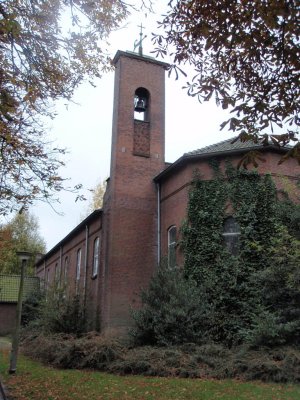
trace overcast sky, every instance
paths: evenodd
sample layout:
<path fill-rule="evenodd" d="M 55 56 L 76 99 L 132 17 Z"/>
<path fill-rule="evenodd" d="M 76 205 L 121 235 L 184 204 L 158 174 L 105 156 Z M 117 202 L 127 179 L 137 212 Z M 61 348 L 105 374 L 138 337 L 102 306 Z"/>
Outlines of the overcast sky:
<path fill-rule="evenodd" d="M 113 73 L 109 73 L 97 82 L 96 89 L 87 84 L 82 86 L 76 91 L 73 103 L 66 105 L 62 103 L 57 105 L 58 116 L 51 124 L 51 134 L 57 145 L 68 149 L 68 153 L 65 158 L 66 166 L 62 171 L 62 176 L 70 178 L 70 186 L 81 182 L 86 189 L 91 188 L 109 176 L 113 97 Z M 232 136 L 232 133 L 220 132 L 220 123 L 228 116 L 220 109 L 212 102 L 200 105 L 196 98 L 188 97 L 182 87 L 185 83 L 186 78 L 176 81 L 174 77 L 168 78 L 166 73 L 166 161 L 173 162 L 184 153 L 224 140 Z M 60 193 L 60 204 L 55 205 L 56 213 L 48 204 L 37 204 L 29 210 L 39 218 L 40 232 L 45 239 L 48 251 L 80 222 L 83 215 L 86 214 L 87 202 L 75 202 L 75 195 L 66 193 Z M 155 29 L 159 15 L 150 15 L 146 17 L 144 13 L 136 13 L 128 22 L 127 26 L 119 31 L 112 34 L 110 40 L 111 45 L 110 50 L 112 58 L 117 50 L 128 50 L 133 51 L 134 42 L 139 36 L 139 30 L 137 26 L 142 22 L 145 27 L 144 54 L 151 55 L 151 34 Z M 159 1 L 159 8 L 162 13 L 166 1 Z M 91 197 L 90 193 L 86 190 L 86 195 Z M 166 62 L 172 61 L 166 58 Z"/>

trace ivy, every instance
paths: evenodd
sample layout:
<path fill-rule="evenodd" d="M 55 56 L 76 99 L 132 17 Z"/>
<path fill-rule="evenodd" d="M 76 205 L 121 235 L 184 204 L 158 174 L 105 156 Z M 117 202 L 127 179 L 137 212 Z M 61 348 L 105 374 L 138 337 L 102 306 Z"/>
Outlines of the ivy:
<path fill-rule="evenodd" d="M 291 230 L 297 230 L 297 225 L 288 220 L 287 227 L 283 226 L 284 215 L 299 211 L 298 206 L 282 205 L 277 199 L 275 185 L 269 175 L 261 176 L 256 171 L 236 170 L 229 163 L 222 174 L 217 161 L 210 164 L 214 174 L 214 179 L 204 180 L 196 173 L 190 190 L 186 220 L 182 227 L 182 246 L 185 258 L 183 269 L 171 269 L 162 265 L 153 277 L 147 290 L 141 293 L 143 308 L 133 312 L 134 327 L 132 334 L 136 343 L 141 344 L 173 345 L 192 342 L 200 344 L 216 342 L 231 346 L 245 343 L 256 346 L 300 345 L 300 241 L 290 235 Z M 236 255 L 231 254 L 224 243 L 223 230 L 224 221 L 230 212 L 240 226 L 239 251 Z"/>
<path fill-rule="evenodd" d="M 215 170 L 216 179 L 209 181 L 201 180 L 196 174 L 192 189 L 189 195 L 189 203 L 187 213 L 187 220 L 183 225 L 182 229 L 183 239 L 183 245 L 185 257 L 185 275 L 192 277 L 199 285 L 204 278 L 214 279 L 213 266 L 218 265 L 224 252 L 222 232 L 223 222 L 223 216 L 225 211 L 226 201 L 228 196 L 226 184 L 223 177 L 219 173 L 219 169 Z"/>
<path fill-rule="evenodd" d="M 203 301 L 212 306 L 214 315 L 208 328 L 208 336 L 211 340 L 225 343 L 229 345 L 240 343 L 251 337 L 257 341 L 257 334 L 251 336 L 251 332 L 264 332 L 264 338 L 268 337 L 264 329 L 260 329 L 257 323 L 262 315 L 271 315 L 272 321 L 286 321 L 288 326 L 281 328 L 281 332 L 295 333 L 299 328 L 298 308 L 293 307 L 295 320 L 290 316 L 284 316 L 287 308 L 280 308 L 280 313 L 274 309 L 270 310 L 273 300 L 279 307 L 283 300 L 287 304 L 283 293 L 292 293 L 289 300 L 294 304 L 299 295 L 299 290 L 287 290 L 288 278 L 283 283 L 277 282 L 277 290 L 282 283 L 282 290 L 269 291 L 265 289 L 271 284 L 268 280 L 273 279 L 280 264 L 277 252 L 273 249 L 283 243 L 283 232 L 282 223 L 278 215 L 278 204 L 275 185 L 269 175 L 261 176 L 255 171 L 237 170 L 227 163 L 225 174 L 221 173 L 217 164 L 212 164 L 215 178 L 207 182 L 196 175 L 190 192 L 186 220 L 182 229 L 182 241 L 185 258 L 184 269 L 185 276 L 194 280 L 203 293 L 207 296 Z M 237 256 L 231 255 L 224 244 L 223 235 L 223 225 L 229 210 L 240 226 L 239 251 Z M 299 272 L 298 254 L 292 257 L 293 262 L 290 268 L 295 276 L 295 268 Z M 300 246 L 293 246 L 294 250 Z"/>

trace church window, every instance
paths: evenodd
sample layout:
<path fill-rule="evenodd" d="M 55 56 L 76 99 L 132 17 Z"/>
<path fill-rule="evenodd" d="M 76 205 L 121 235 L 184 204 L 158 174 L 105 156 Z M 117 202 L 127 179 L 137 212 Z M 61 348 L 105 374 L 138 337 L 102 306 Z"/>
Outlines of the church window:
<path fill-rule="evenodd" d="M 48 288 L 49 284 L 49 280 L 50 280 L 49 276 L 50 276 L 49 272 L 49 268 L 48 267 L 46 271 L 45 284 L 46 288 Z"/>
<path fill-rule="evenodd" d="M 176 226 L 171 226 L 168 231 L 168 263 L 169 267 L 175 267 L 176 265 Z"/>
<path fill-rule="evenodd" d="M 239 250 L 240 227 L 237 221 L 231 216 L 230 216 L 225 219 L 223 227 L 223 235 L 225 244 L 230 253 L 234 255 L 237 255 Z"/>
<path fill-rule="evenodd" d="M 98 273 L 99 265 L 99 250 L 100 244 L 99 237 L 97 237 L 94 242 L 93 257 L 93 277 L 96 277 Z"/>
<path fill-rule="evenodd" d="M 64 262 L 64 272 L 63 276 L 64 282 L 65 284 L 67 281 L 68 270 L 69 260 L 68 256 L 66 256 Z"/>
<path fill-rule="evenodd" d="M 81 249 L 78 249 L 77 254 L 76 271 L 76 280 L 78 281 L 80 279 L 81 265 Z"/>
<path fill-rule="evenodd" d="M 55 266 L 55 283 L 58 284 L 59 284 L 60 276 L 60 269 L 58 263 L 56 263 Z"/>
<path fill-rule="evenodd" d="M 150 95 L 148 90 L 142 87 L 140 87 L 135 91 L 134 102 L 134 119 L 137 120 L 147 122 L 149 119 L 149 103 Z"/>

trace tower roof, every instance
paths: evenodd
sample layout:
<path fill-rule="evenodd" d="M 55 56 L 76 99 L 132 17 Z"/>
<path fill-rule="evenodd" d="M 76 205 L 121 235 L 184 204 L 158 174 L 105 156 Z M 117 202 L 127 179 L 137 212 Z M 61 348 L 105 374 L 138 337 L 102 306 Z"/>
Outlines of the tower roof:
<path fill-rule="evenodd" d="M 118 61 L 121 56 L 135 59 L 137 60 L 146 62 L 156 64 L 163 67 L 164 69 L 168 69 L 169 68 L 169 64 L 162 61 L 160 61 L 152 57 L 144 55 L 140 55 L 137 53 L 128 51 L 124 51 L 118 50 L 113 59 L 112 60 L 112 65 L 116 65 Z"/>

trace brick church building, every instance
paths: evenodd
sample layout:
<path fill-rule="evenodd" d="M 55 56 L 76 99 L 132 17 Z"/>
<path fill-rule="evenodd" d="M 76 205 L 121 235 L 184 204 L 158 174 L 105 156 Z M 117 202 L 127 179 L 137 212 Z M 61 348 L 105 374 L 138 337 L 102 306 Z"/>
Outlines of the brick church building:
<path fill-rule="evenodd" d="M 219 160 L 222 166 L 227 159 L 235 166 L 244 154 L 254 149 L 264 153 L 265 162 L 258 166 L 259 173 L 271 173 L 279 189 L 287 182 L 295 188 L 300 170 L 295 160 L 289 159 L 278 168 L 278 161 L 287 150 L 270 145 L 262 147 L 251 142 L 242 143 L 238 141 L 233 144 L 228 140 L 185 154 L 172 164 L 165 162 L 165 71 L 169 65 L 150 57 L 130 52 L 118 51 L 113 60 L 115 75 L 110 176 L 104 198 L 103 208 L 94 211 L 37 262 L 37 275 L 44 281 L 46 289 L 55 284 L 66 287 L 69 293 L 79 293 L 86 305 L 90 319 L 90 328 L 109 332 L 125 330 L 130 324 L 130 307 L 139 307 L 139 291 L 147 286 L 162 257 L 168 257 L 170 262 L 182 265 L 184 259 L 179 246 L 175 246 L 180 236 L 180 227 L 185 217 L 189 190 L 195 169 L 199 170 L 203 179 L 212 179 L 212 173 L 208 162 L 213 158 Z"/>

